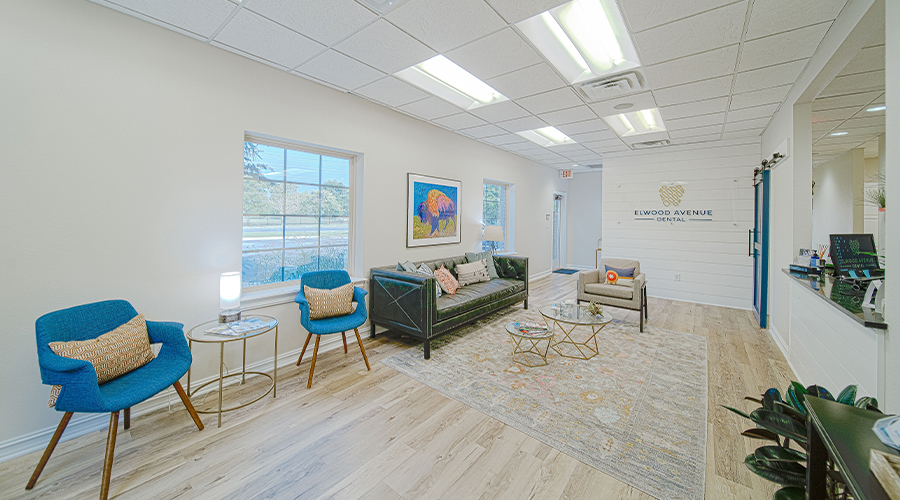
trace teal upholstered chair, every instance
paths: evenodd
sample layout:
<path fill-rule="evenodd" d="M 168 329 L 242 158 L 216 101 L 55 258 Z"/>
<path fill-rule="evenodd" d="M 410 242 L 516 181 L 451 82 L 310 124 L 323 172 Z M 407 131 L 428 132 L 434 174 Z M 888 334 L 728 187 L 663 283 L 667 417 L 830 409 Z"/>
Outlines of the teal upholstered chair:
<path fill-rule="evenodd" d="M 96 338 L 128 322 L 138 315 L 129 302 L 122 300 L 110 300 L 73 307 L 45 314 L 36 320 L 36 340 L 41 376 L 44 384 L 62 386 L 54 409 L 66 412 L 25 489 L 33 488 L 74 412 L 111 413 L 107 446 L 102 478 L 100 499 L 107 499 L 120 411 L 124 410 L 124 429 L 130 429 L 130 407 L 150 398 L 168 387 L 173 385 L 199 430 L 203 430 L 203 425 L 179 381 L 191 365 L 192 357 L 180 323 L 146 321 L 150 343 L 161 343 L 162 347 L 156 357 L 144 366 L 101 384 L 93 365 L 87 361 L 59 356 L 48 347 L 51 342 L 81 341 Z"/>
<path fill-rule="evenodd" d="M 347 315 L 314 320 L 310 319 L 309 304 L 304 293 L 304 286 L 317 289 L 333 289 L 351 283 L 349 275 L 345 270 L 330 270 L 306 273 L 301 276 L 301 288 L 295 299 L 299 306 L 301 314 L 301 324 L 309 333 L 297 362 L 297 367 L 301 364 L 303 356 L 312 336 L 316 335 L 315 345 L 311 365 L 308 383 L 310 389 L 321 335 L 341 333 L 343 338 L 344 346 L 344 352 L 347 353 L 346 332 L 351 329 L 355 332 L 367 369 L 371 370 L 358 330 L 367 320 L 367 312 L 365 302 L 365 297 L 368 292 L 358 287 L 354 288 L 353 300 L 357 303 L 355 310 Z"/>

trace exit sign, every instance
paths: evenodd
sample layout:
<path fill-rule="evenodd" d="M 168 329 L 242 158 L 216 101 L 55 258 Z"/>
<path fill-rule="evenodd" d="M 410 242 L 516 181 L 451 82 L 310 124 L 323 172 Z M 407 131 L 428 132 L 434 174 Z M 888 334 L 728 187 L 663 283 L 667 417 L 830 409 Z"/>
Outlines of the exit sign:
<path fill-rule="evenodd" d="M 573 178 L 573 171 L 570 169 L 566 169 L 564 170 L 560 170 L 560 177 L 564 179 L 569 179 Z"/>

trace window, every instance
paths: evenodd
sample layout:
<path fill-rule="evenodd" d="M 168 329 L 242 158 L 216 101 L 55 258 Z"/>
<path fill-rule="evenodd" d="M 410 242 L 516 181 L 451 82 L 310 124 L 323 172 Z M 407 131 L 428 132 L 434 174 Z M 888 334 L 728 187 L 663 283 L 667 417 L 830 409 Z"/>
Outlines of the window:
<path fill-rule="evenodd" d="M 507 219 L 508 192 L 508 185 L 485 180 L 483 184 L 483 226 L 494 225 L 501 226 L 503 229 L 504 241 L 509 239 Z M 507 249 L 506 241 L 490 242 L 492 241 L 482 241 L 482 250 L 487 251 L 493 249 L 497 251 L 503 251 Z"/>
<path fill-rule="evenodd" d="M 353 157 L 338 154 L 286 145 L 277 146 L 245 139 L 244 148 L 243 224 L 242 253 L 242 287 L 255 286 L 299 279 L 301 274 L 316 270 L 348 269 L 350 257 L 351 212 Z"/>

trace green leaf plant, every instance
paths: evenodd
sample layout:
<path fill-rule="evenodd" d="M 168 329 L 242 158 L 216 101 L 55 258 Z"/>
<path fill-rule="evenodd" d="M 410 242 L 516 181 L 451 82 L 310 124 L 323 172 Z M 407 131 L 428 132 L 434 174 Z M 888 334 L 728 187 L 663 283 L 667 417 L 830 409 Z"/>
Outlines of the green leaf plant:
<path fill-rule="evenodd" d="M 742 436 L 767 442 L 743 460 L 747 468 L 762 478 L 784 486 L 773 495 L 773 500 L 792 500 L 805 498 L 806 487 L 807 437 L 807 411 L 803 402 L 808 395 L 879 412 L 876 398 L 864 397 L 857 398 L 857 386 L 849 385 L 835 398 L 826 388 L 815 385 L 805 387 L 797 382 L 792 381 L 783 398 L 778 388 L 770 388 L 758 398 L 749 396 L 743 398 L 760 406 L 749 412 L 724 405 L 720 406 L 756 424 L 756 428 L 746 429 Z M 791 441 L 803 451 L 791 447 Z"/>

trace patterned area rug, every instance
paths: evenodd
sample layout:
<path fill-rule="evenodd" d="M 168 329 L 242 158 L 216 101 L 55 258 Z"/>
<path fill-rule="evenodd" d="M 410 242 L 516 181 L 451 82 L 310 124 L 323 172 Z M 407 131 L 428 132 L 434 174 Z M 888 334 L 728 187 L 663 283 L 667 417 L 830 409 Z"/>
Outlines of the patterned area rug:
<path fill-rule="evenodd" d="M 550 350 L 548 366 L 529 368 L 512 362 L 513 343 L 504 326 L 509 322 L 544 321 L 534 306 L 531 310 L 507 309 L 432 342 L 432 360 L 424 361 L 422 347 L 408 349 L 383 361 L 386 365 L 543 442 L 631 486 L 660 499 L 700 499 L 704 498 L 707 404 L 707 346 L 705 337 L 646 326 L 642 334 L 635 325 L 614 321 L 597 335 L 600 354 L 587 361 L 562 357 Z"/>

